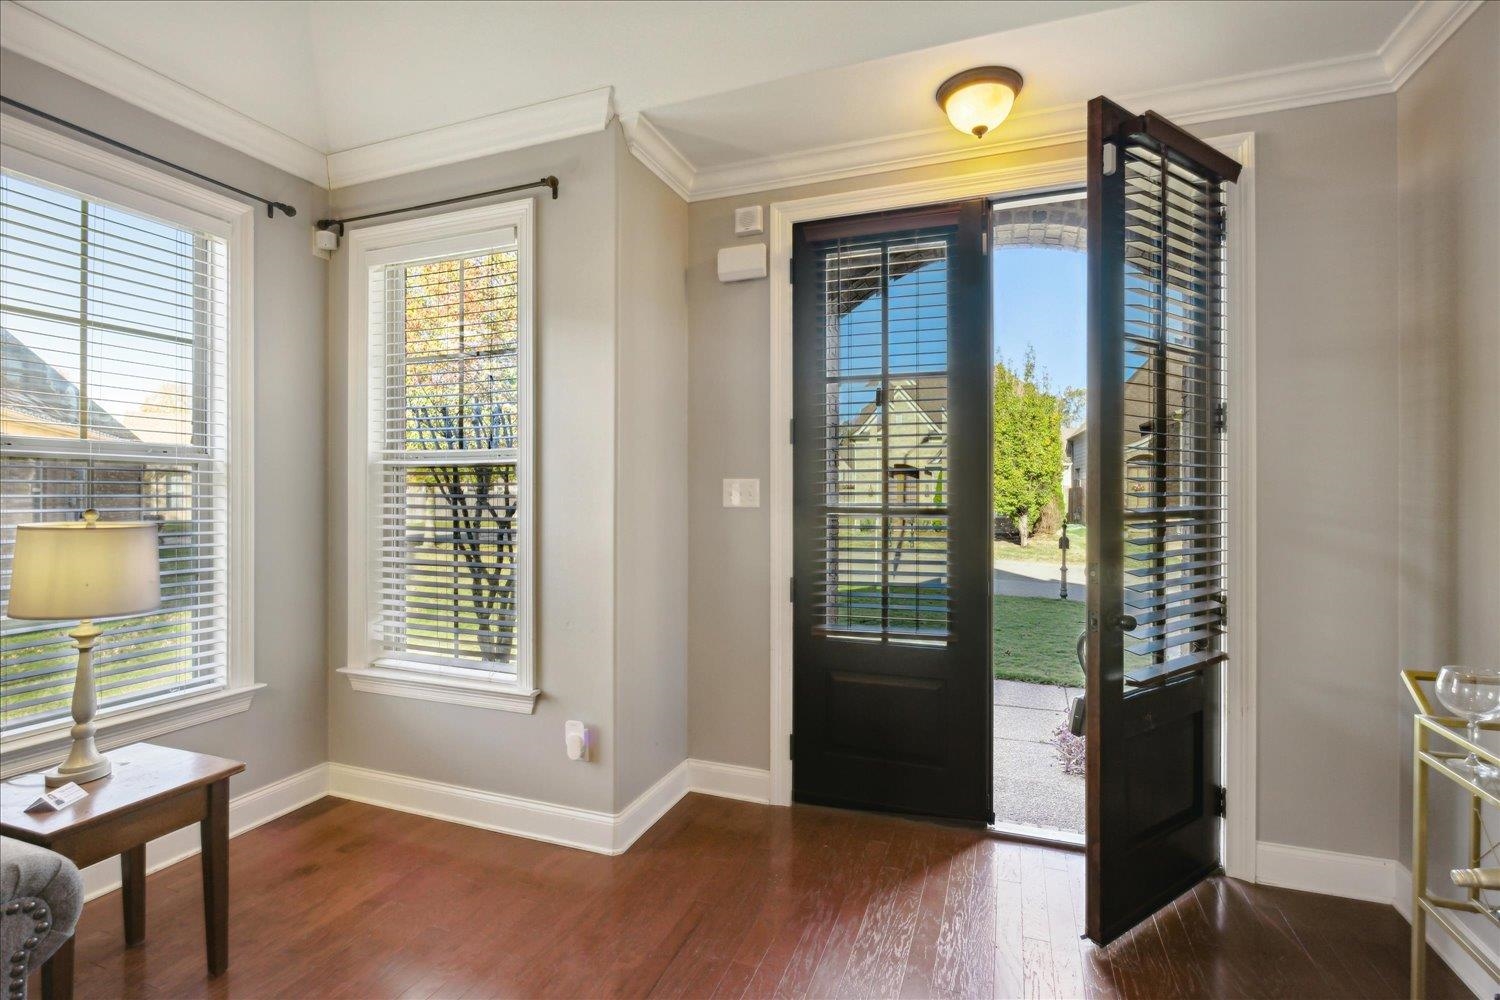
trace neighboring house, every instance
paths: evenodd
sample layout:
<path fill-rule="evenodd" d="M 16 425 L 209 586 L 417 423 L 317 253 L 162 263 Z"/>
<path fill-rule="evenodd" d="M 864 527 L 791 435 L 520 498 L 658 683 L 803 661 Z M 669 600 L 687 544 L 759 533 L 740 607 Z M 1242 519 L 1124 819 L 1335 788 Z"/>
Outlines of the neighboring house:
<path fill-rule="evenodd" d="M 947 453 L 946 420 L 947 387 L 945 379 L 916 377 L 890 383 L 888 401 L 880 397 L 879 381 L 868 383 L 876 395 L 847 422 L 838 443 L 839 491 L 847 499 L 859 498 L 874 503 L 880 500 L 882 468 L 882 420 L 888 421 L 886 476 L 889 480 L 889 501 L 894 505 L 915 505 L 941 502 Z"/>
<path fill-rule="evenodd" d="M 1086 423 L 1070 428 L 1064 428 L 1062 432 L 1064 452 L 1062 483 L 1066 506 L 1066 520 L 1072 523 L 1082 523 L 1084 519 L 1084 500 L 1086 481 L 1087 443 L 1087 432 Z"/>
<path fill-rule="evenodd" d="M 7 456 L 8 470 L 3 480 L 3 523 L 11 524 L 35 521 L 62 511 L 78 511 L 83 495 L 111 516 L 150 517 L 159 506 L 170 503 L 186 488 L 183 471 L 171 469 L 147 469 L 138 462 L 97 462 L 88 470 L 88 483 L 83 483 L 84 467 L 54 460 Z M 78 387 L 9 331 L 0 329 L 0 429 L 6 436 L 42 438 L 79 437 L 80 404 Z M 95 403 L 82 407 L 90 438 L 137 442 L 138 436 Z"/>

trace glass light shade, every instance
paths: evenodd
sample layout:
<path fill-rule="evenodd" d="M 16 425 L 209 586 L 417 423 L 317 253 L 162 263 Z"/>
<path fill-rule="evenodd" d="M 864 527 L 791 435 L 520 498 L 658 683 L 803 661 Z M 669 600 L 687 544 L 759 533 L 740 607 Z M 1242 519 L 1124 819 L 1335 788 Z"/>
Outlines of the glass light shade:
<path fill-rule="evenodd" d="M 107 522 L 97 520 L 98 514 L 91 509 L 84 520 L 17 525 L 7 617 L 26 620 L 84 620 L 152 611 L 160 605 L 158 529 L 156 522 Z"/>
<path fill-rule="evenodd" d="M 980 67 L 955 75 L 944 82 L 937 92 L 937 100 L 955 130 L 981 138 L 1000 125 L 1009 114 L 1022 84 L 1022 78 L 1017 72 L 1006 67 Z"/>

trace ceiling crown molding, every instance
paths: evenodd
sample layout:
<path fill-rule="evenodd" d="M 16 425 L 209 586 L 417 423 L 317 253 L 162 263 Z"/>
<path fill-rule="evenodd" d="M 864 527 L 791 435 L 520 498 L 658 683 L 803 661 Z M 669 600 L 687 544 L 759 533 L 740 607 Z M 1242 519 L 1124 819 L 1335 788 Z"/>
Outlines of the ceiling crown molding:
<path fill-rule="evenodd" d="M 682 198 L 689 199 L 695 175 L 694 167 L 681 153 L 650 121 L 643 113 L 620 117 L 628 148 L 635 156 Z"/>
<path fill-rule="evenodd" d="M 0 0 L 0 45 L 263 162 L 323 187 L 336 188 L 603 130 L 612 116 L 612 90 L 608 87 L 327 155 L 10 0 Z M 696 201 L 779 187 L 973 158 L 1078 140 L 1082 136 L 1083 104 L 1035 110 L 1012 118 L 991 141 L 959 144 L 947 126 L 698 170 L 647 117 L 638 114 L 624 122 L 629 150 L 683 198 Z M 1188 124 L 1395 92 L 1482 4 L 1483 0 L 1420 0 L 1376 53 L 1119 98 L 1133 104 L 1146 105 Z"/>
<path fill-rule="evenodd" d="M 600 131 L 607 126 L 613 114 L 612 87 L 601 87 L 587 92 L 329 154 L 327 158 L 327 184 L 333 189 Z"/>
<path fill-rule="evenodd" d="M 639 159 L 692 202 L 934 164 L 959 161 L 1083 140 L 1086 105 L 1079 103 L 1025 112 L 1013 117 L 984 142 L 959 142 L 951 128 L 940 124 L 931 129 L 806 150 L 784 155 L 696 169 L 654 126 L 629 148 Z M 1185 125 L 1392 93 L 1482 4 L 1483 0 L 1421 0 L 1376 52 L 1144 93 L 1117 95 L 1128 106 L 1149 107 Z"/>
<path fill-rule="evenodd" d="M 1482 6 L 1484 0 L 1424 0 L 1413 8 L 1380 49 L 1380 56 L 1393 89 L 1399 89 L 1473 13 Z"/>
<path fill-rule="evenodd" d="M 204 95 L 9 0 L 0 0 L 0 46 L 43 64 L 149 112 L 323 188 L 328 183 L 327 166 L 325 154 Z"/>

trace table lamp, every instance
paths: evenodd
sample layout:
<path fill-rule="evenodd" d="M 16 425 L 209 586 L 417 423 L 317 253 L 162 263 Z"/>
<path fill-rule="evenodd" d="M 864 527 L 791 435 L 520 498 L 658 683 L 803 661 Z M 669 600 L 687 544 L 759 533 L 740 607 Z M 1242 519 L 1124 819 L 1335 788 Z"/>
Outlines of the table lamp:
<path fill-rule="evenodd" d="M 47 787 L 99 779 L 111 773 L 111 763 L 95 746 L 96 695 L 91 663 L 93 648 L 102 631 L 92 619 L 143 613 L 160 606 L 158 527 L 155 522 L 101 521 L 96 509 L 85 510 L 82 521 L 18 524 L 12 562 L 8 617 L 20 620 L 79 620 L 70 634 L 79 653 L 72 700 L 72 744 L 65 762 L 44 776 Z"/>

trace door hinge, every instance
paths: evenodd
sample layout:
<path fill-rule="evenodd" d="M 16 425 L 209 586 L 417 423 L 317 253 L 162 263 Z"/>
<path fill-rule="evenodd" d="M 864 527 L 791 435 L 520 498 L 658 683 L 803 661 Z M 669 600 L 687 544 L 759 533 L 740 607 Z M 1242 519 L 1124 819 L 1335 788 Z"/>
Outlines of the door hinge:
<path fill-rule="evenodd" d="M 795 256 L 789 256 L 788 261 L 788 276 L 787 280 L 789 285 L 795 285 L 796 265 L 796 260 Z"/>
<path fill-rule="evenodd" d="M 981 255 L 988 255 L 989 251 L 989 233 L 988 226 L 986 223 L 986 228 L 981 231 Z"/>
<path fill-rule="evenodd" d="M 788 425 L 789 444 L 795 447 L 795 434 L 796 424 L 795 417 L 789 418 Z"/>
<path fill-rule="evenodd" d="M 795 759 L 795 733 L 789 735 L 788 756 L 790 761 Z"/>
<path fill-rule="evenodd" d="M 1219 817 L 1223 817 L 1227 816 L 1227 791 L 1225 787 L 1221 785 L 1214 785 L 1215 805 L 1215 815 Z"/>
<path fill-rule="evenodd" d="M 795 577 L 789 577 L 788 599 L 790 603 L 796 604 L 796 596 Z"/>
<path fill-rule="evenodd" d="M 1227 408 L 1225 403 L 1221 402 L 1215 405 L 1213 427 L 1216 432 L 1224 432 L 1227 428 Z"/>

